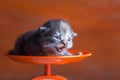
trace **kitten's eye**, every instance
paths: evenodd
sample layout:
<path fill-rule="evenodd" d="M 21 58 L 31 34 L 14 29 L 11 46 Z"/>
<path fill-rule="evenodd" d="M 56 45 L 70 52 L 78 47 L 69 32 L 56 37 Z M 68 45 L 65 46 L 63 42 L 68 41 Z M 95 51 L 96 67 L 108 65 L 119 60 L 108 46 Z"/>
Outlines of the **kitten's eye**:
<path fill-rule="evenodd" d="M 56 39 L 60 39 L 60 37 L 59 36 L 55 36 Z"/>
<path fill-rule="evenodd" d="M 68 38 L 68 41 L 71 41 L 71 38 Z"/>

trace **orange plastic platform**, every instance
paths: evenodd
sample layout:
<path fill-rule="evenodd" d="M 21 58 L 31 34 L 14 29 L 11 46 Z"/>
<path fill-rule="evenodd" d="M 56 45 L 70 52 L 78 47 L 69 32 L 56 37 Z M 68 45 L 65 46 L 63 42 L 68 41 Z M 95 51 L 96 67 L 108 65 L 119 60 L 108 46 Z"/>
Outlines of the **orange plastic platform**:
<path fill-rule="evenodd" d="M 6 56 L 15 61 L 25 63 L 40 64 L 45 64 L 45 75 L 43 76 L 39 76 L 32 79 L 33 80 L 69 80 L 61 76 L 57 75 L 51 75 L 51 64 L 56 64 L 56 65 L 60 64 L 58 65 L 62 64 L 66 64 L 75 62 L 79 62 L 83 60 L 89 56 L 93 55 L 90 53 L 91 52 L 76 50 L 70 50 L 68 51 L 74 54 L 80 52 L 82 52 L 82 55 L 78 55 L 68 56 L 26 56 L 12 55 L 6 55 Z"/>

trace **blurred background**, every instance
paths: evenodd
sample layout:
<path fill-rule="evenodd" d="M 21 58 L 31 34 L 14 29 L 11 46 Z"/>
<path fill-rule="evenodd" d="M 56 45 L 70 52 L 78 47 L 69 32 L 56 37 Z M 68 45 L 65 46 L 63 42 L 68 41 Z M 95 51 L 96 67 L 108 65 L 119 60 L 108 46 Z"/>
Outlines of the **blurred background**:
<path fill-rule="evenodd" d="M 85 50 L 90 52 L 94 54 L 90 57 L 81 62 L 68 64 L 64 65 L 53 65 L 52 70 L 52 74 L 57 74 L 62 75 L 66 77 L 70 80 L 120 80 L 120 0 L 0 0 L 0 80 L 29 80 L 33 77 L 40 75 L 43 75 L 44 67 L 43 65 L 29 64 L 18 63 L 11 60 L 4 56 L 2 54 L 6 54 L 9 50 L 13 48 L 15 42 L 17 37 L 21 34 L 28 31 L 35 29 L 36 29 L 41 25 L 48 20 L 53 19 L 63 19 L 69 22 L 74 30 L 74 31 L 78 33 L 78 35 L 74 40 L 74 45 L 73 49 Z"/>

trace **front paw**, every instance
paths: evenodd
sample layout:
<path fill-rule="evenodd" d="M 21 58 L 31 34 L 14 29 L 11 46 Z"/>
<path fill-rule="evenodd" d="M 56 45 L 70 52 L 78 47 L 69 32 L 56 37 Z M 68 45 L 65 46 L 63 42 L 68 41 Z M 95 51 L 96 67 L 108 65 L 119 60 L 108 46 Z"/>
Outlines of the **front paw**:
<path fill-rule="evenodd" d="M 83 55 L 83 53 L 81 52 L 79 52 L 74 55 Z"/>

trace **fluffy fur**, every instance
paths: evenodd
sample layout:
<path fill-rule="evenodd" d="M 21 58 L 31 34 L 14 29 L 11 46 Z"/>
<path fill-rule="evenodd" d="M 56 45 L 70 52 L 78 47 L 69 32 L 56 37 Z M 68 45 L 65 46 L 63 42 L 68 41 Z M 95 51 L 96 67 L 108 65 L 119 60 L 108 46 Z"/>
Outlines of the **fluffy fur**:
<path fill-rule="evenodd" d="M 73 55 L 67 51 L 68 49 L 72 48 L 73 44 L 72 40 L 74 39 L 72 38 L 78 34 L 74 33 L 70 26 L 66 21 L 59 19 L 56 20 L 52 20 L 48 21 L 36 30 L 30 31 L 23 34 L 17 39 L 14 49 L 11 52 L 10 50 L 10 54 L 19 55 L 41 56 L 62 56 Z"/>

